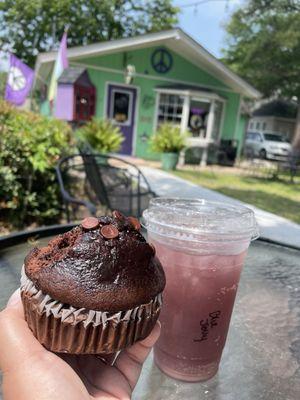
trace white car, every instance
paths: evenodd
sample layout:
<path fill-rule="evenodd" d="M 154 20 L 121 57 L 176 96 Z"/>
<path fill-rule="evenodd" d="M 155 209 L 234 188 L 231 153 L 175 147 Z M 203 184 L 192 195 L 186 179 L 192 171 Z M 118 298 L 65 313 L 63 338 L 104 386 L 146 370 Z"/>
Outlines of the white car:
<path fill-rule="evenodd" d="M 246 137 L 244 148 L 244 154 L 255 157 L 259 157 L 263 159 L 282 159 L 288 156 L 291 152 L 292 148 L 290 143 L 288 143 L 282 134 L 271 132 L 247 132 Z"/>

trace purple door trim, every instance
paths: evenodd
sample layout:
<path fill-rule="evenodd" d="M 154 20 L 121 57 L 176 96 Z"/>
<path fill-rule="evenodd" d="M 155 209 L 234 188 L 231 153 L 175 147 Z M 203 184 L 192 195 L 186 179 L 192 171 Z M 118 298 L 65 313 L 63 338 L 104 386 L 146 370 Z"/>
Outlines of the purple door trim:
<path fill-rule="evenodd" d="M 112 96 L 113 92 L 129 93 L 131 99 L 129 103 L 129 117 L 128 121 L 124 124 L 113 121 L 114 125 L 119 126 L 121 131 L 124 136 L 124 140 L 121 148 L 120 153 L 130 155 L 132 154 L 133 147 L 133 143 L 134 129 L 136 110 L 137 90 L 136 88 L 123 86 L 116 84 L 109 84 L 107 92 L 107 105 L 106 114 L 107 118 L 112 119 L 113 111 Z"/>

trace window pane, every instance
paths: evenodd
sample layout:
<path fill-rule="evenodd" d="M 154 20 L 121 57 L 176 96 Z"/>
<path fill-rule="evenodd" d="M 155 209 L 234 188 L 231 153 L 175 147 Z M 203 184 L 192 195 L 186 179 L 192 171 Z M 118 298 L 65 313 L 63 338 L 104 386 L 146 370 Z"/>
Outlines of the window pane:
<path fill-rule="evenodd" d="M 190 105 L 190 110 L 188 124 L 188 128 L 192 135 L 192 137 L 205 138 L 207 134 L 207 125 L 208 117 L 210 109 L 210 103 L 205 102 L 197 100 L 191 100 Z"/>
<path fill-rule="evenodd" d="M 159 98 L 158 115 L 158 124 L 165 122 L 174 123 L 172 124 L 180 125 L 181 123 L 182 114 L 184 98 L 182 96 L 171 94 L 160 94 Z"/>
<path fill-rule="evenodd" d="M 113 113 L 112 118 L 117 122 L 121 123 L 125 123 L 127 122 L 129 118 L 130 98 L 130 94 L 128 93 L 120 92 L 116 91 L 114 92 L 113 93 Z"/>

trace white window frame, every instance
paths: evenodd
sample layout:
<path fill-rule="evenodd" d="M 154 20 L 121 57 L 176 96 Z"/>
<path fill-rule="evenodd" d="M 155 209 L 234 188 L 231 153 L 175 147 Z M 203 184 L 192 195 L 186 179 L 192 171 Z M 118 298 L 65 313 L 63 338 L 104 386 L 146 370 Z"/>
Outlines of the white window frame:
<path fill-rule="evenodd" d="M 184 108 L 185 98 L 183 95 L 175 93 L 169 93 L 161 92 L 161 93 L 157 95 L 156 100 L 155 120 L 155 126 L 157 130 L 157 128 L 159 121 L 159 116 L 160 114 L 159 107 L 161 103 L 160 102 L 160 95 L 174 95 L 178 96 L 183 97 L 182 111 L 180 124 L 178 124 L 181 128 L 184 111 Z M 173 122 L 171 121 L 165 121 L 171 123 Z"/>
<path fill-rule="evenodd" d="M 115 124 L 119 126 L 131 126 L 132 124 L 132 112 L 133 106 L 132 108 L 133 102 L 133 94 L 131 91 L 124 89 L 113 88 L 111 92 L 110 107 L 110 112 L 113 114 L 114 109 L 113 106 L 115 97 L 115 93 L 123 93 L 129 95 L 128 113 L 128 117 L 126 122 L 120 122 L 115 120 L 112 115 L 108 115 L 109 119 Z"/>
<path fill-rule="evenodd" d="M 160 94 L 175 94 L 184 97 L 183 109 L 180 127 L 182 133 L 188 130 L 188 121 L 190 109 L 190 103 L 191 99 L 210 103 L 210 110 L 207 123 L 206 137 L 202 138 L 192 137 L 188 138 L 187 143 L 188 147 L 199 146 L 199 147 L 203 146 L 206 147 L 210 143 L 218 142 L 223 128 L 224 118 L 225 112 L 226 100 L 215 93 L 210 93 L 198 91 L 181 90 L 167 89 L 155 89 L 156 93 L 156 99 L 154 127 L 154 131 L 156 131 L 158 126 L 158 121 L 160 98 Z M 222 102 L 222 109 L 220 125 L 217 139 L 211 139 L 214 120 L 215 115 L 214 113 L 215 105 L 215 101 L 219 101 Z"/>

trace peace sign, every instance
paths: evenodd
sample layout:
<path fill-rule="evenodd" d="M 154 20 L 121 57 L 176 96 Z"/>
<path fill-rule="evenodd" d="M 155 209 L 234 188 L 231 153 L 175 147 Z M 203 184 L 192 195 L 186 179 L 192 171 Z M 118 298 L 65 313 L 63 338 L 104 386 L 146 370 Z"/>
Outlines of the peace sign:
<path fill-rule="evenodd" d="M 151 63 L 154 70 L 159 73 L 166 73 L 172 68 L 173 60 L 172 56 L 166 49 L 162 48 L 157 48 L 153 53 L 151 57 Z"/>

